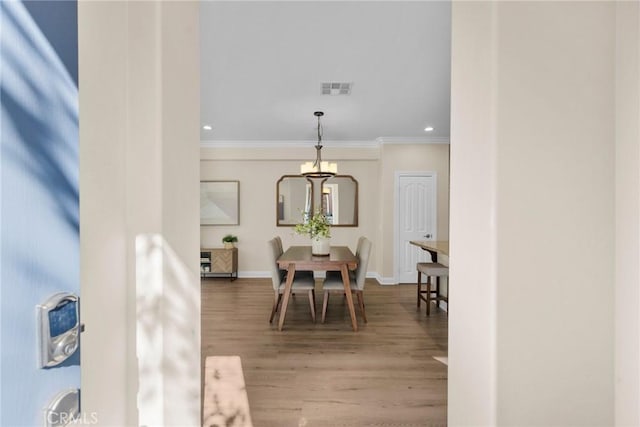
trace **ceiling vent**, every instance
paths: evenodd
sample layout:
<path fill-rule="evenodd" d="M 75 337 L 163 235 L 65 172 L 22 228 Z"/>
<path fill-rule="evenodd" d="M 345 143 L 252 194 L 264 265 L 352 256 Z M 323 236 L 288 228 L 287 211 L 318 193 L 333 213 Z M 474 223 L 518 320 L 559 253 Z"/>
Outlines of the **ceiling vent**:
<path fill-rule="evenodd" d="M 353 84 L 352 82 L 322 82 L 321 85 L 321 91 L 322 95 L 350 95 Z"/>

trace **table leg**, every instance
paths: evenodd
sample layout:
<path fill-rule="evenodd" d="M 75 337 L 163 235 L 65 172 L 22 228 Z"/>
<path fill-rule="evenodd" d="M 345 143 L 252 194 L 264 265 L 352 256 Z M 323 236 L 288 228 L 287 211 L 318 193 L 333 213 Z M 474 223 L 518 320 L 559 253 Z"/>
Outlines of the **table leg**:
<path fill-rule="evenodd" d="M 351 293 L 349 274 L 348 269 L 346 264 L 341 265 L 341 272 L 348 306 L 351 318 L 353 331 L 357 331 L 358 329 L 357 320 L 353 303 L 352 292 Z"/>
<path fill-rule="evenodd" d="M 292 285 L 295 274 L 295 264 L 289 264 L 287 275 L 284 292 L 284 296 L 280 310 L 278 328 L 280 332 L 282 330 L 286 314 L 287 307 L 289 299 L 291 292 Z"/>

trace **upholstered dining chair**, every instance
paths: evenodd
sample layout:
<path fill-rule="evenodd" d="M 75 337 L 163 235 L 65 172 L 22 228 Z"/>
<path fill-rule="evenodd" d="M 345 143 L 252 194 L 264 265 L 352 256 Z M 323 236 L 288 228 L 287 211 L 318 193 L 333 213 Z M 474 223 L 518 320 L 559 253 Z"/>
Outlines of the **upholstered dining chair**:
<path fill-rule="evenodd" d="M 340 280 L 341 276 L 341 272 L 339 271 L 327 271 L 326 274 L 326 278 L 332 278 L 330 279 Z M 357 244 L 355 254 L 359 259 L 359 255 L 361 251 L 363 242 L 368 239 L 365 239 L 367 238 L 363 236 L 359 237 Z M 354 277 L 355 277 L 355 275 L 354 271 L 349 271 L 350 275 Z"/>
<path fill-rule="evenodd" d="M 358 256 L 360 254 L 362 247 L 363 244 L 366 239 L 366 237 L 362 236 L 358 239 L 355 255 Z"/>
<path fill-rule="evenodd" d="M 281 242 L 279 245 L 277 237 L 268 241 L 272 278 L 272 283 L 274 291 L 274 300 L 272 310 L 269 321 L 271 323 L 278 308 L 285 289 L 286 277 L 287 272 L 279 268 L 277 261 L 282 253 Z M 306 291 L 308 295 L 312 320 L 316 322 L 315 299 L 315 283 L 313 275 L 308 272 L 299 271 L 295 274 L 292 286 L 292 293 L 302 291 Z"/>
<path fill-rule="evenodd" d="M 282 240 L 280 236 L 275 236 L 274 239 L 276 241 L 278 248 L 278 257 L 284 253 L 284 250 Z M 296 277 L 299 276 L 309 276 L 314 279 L 314 275 L 313 271 L 301 270 L 296 270 Z M 288 270 L 282 269 L 280 269 L 282 274 L 286 277 L 287 271 Z"/>
<path fill-rule="evenodd" d="M 281 254 L 284 252 L 282 240 L 280 236 L 275 236 L 274 239 L 276 242 L 277 243 L 280 254 Z"/>
<path fill-rule="evenodd" d="M 363 294 L 367 268 L 370 256 L 372 245 L 371 241 L 365 237 L 361 237 L 358 242 L 358 246 L 356 252 L 358 259 L 358 265 L 355 271 L 349 271 L 349 278 L 351 291 L 356 294 L 364 322 L 367 323 Z M 344 284 L 340 272 L 327 272 L 327 276 L 323 282 L 323 295 L 322 324 L 325 320 L 327 307 L 330 292 L 337 292 L 344 293 Z"/>

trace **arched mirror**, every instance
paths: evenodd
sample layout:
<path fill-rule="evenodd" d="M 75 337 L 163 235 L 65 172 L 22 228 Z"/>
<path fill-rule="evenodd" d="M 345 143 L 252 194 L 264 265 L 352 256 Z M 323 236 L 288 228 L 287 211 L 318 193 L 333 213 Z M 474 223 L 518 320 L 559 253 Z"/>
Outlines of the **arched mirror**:
<path fill-rule="evenodd" d="M 304 221 L 305 215 L 309 215 L 313 210 L 313 186 L 311 181 L 300 175 L 284 175 L 278 180 L 276 185 L 277 189 L 276 202 L 277 211 L 276 214 L 276 226 L 292 226 Z"/>
<path fill-rule="evenodd" d="M 320 199 L 322 211 L 334 226 L 354 227 L 358 225 L 358 183 L 351 175 L 337 175 L 322 181 Z"/>

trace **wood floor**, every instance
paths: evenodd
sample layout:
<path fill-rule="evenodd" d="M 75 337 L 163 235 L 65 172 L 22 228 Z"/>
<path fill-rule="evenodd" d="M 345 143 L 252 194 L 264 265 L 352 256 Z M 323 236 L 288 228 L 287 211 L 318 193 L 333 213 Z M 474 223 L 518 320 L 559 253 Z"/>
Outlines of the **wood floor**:
<path fill-rule="evenodd" d="M 239 279 L 233 282 L 223 279 L 207 279 L 202 281 L 202 362 L 209 355 L 237 355 L 241 357 L 254 427 L 271 427 L 446 426 L 447 367 L 432 356 L 447 356 L 447 314 L 433 306 L 430 318 L 425 317 L 424 304 L 420 311 L 416 311 L 416 287 L 411 285 L 379 286 L 375 280 L 367 279 L 365 290 L 365 301 L 368 323 L 364 324 L 357 308 L 359 331 L 353 333 L 345 298 L 337 293 L 330 296 L 326 324 L 312 323 L 306 294 L 295 295 L 290 302 L 283 331 L 277 331 L 277 314 L 272 325 L 268 322 L 273 300 L 271 279 Z M 316 304 L 318 315 L 322 307 L 322 293 L 318 283 Z"/>

